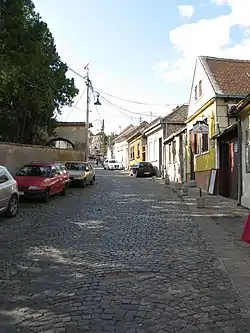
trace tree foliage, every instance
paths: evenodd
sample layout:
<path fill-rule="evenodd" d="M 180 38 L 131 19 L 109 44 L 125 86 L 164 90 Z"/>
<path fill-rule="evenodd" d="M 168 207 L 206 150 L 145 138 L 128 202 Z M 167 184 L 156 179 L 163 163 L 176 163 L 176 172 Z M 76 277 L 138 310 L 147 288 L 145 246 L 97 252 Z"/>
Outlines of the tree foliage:
<path fill-rule="evenodd" d="M 36 13 L 34 5 L 31 0 L 0 0 L 0 140 L 5 141 L 28 143 L 38 143 L 44 132 L 52 134 L 56 125 L 56 115 L 61 113 L 61 107 L 72 104 L 74 97 L 78 94 L 78 90 L 75 86 L 74 79 L 70 79 L 65 76 L 68 69 L 66 64 L 62 62 L 60 56 L 58 55 L 53 37 L 46 23 L 42 21 L 40 15 Z"/>

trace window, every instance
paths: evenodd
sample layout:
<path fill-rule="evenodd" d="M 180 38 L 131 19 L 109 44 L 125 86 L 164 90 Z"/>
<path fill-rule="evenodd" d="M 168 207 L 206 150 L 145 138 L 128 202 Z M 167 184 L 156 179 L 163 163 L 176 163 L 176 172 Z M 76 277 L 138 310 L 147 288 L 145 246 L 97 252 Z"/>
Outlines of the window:
<path fill-rule="evenodd" d="M 171 164 L 171 157 L 172 153 L 171 148 L 171 144 L 170 142 L 168 146 L 169 160 L 169 164 Z"/>
<path fill-rule="evenodd" d="M 134 151 L 134 146 L 130 148 L 130 159 L 133 160 L 134 158 L 134 154 L 135 156 Z"/>
<path fill-rule="evenodd" d="M 202 134 L 201 137 L 201 151 L 202 153 L 207 152 L 208 152 L 209 148 L 209 138 L 208 134 Z"/>
<path fill-rule="evenodd" d="M 246 130 L 245 135 L 246 136 L 245 139 L 245 163 L 246 173 L 250 173 L 250 153 L 249 136 L 249 130 Z"/>
<path fill-rule="evenodd" d="M 203 92 L 202 91 L 202 80 L 200 80 L 199 83 L 199 97 L 201 97 Z"/>
<path fill-rule="evenodd" d="M 2 184 L 8 181 L 9 180 L 7 175 L 4 169 L 2 168 L 0 168 L 0 184 Z"/>
<path fill-rule="evenodd" d="M 194 133 L 194 154 L 199 154 L 200 152 L 200 140 L 199 135 L 198 133 Z"/>
<path fill-rule="evenodd" d="M 173 141 L 172 146 L 173 160 L 174 164 L 176 161 L 176 141 Z"/>
<path fill-rule="evenodd" d="M 86 164 L 84 163 L 66 163 L 66 167 L 68 170 L 81 171 L 85 171 L 86 169 Z"/>
<path fill-rule="evenodd" d="M 57 168 L 54 166 L 52 166 L 51 175 L 53 177 L 57 176 Z"/>
<path fill-rule="evenodd" d="M 17 173 L 17 176 L 32 177 L 41 177 L 48 178 L 50 175 L 50 166 L 29 165 L 28 165 L 25 165 L 24 167 L 20 169 Z"/>
<path fill-rule="evenodd" d="M 194 91 L 195 95 L 195 100 L 199 99 L 198 98 L 197 86 L 196 86 Z"/>
<path fill-rule="evenodd" d="M 140 144 L 137 144 L 137 157 L 140 157 Z"/>
<path fill-rule="evenodd" d="M 207 134 L 203 134 L 195 133 L 194 136 L 194 154 L 197 155 L 202 154 L 200 153 L 205 153 L 209 151 L 209 135 Z"/>

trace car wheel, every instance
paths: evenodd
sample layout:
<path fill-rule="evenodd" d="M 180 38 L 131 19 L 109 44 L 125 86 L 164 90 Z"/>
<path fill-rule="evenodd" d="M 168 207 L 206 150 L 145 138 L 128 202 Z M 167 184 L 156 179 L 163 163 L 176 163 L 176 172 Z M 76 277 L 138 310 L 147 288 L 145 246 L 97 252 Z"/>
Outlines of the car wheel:
<path fill-rule="evenodd" d="M 46 203 L 49 201 L 50 197 L 50 193 L 49 188 L 47 188 L 44 193 L 42 200 L 45 204 Z"/>
<path fill-rule="evenodd" d="M 10 199 L 8 205 L 8 207 L 5 214 L 8 217 L 15 217 L 17 215 L 18 209 L 18 196 L 15 194 L 13 194 Z"/>
<path fill-rule="evenodd" d="M 65 196 L 67 191 L 68 186 L 69 185 L 65 184 L 62 191 L 61 192 L 62 195 Z"/>
<path fill-rule="evenodd" d="M 94 185 L 95 181 L 95 175 L 90 182 L 91 185 Z"/>
<path fill-rule="evenodd" d="M 86 188 L 87 183 L 86 185 L 86 179 L 83 179 L 81 182 L 81 186 L 82 188 Z"/>

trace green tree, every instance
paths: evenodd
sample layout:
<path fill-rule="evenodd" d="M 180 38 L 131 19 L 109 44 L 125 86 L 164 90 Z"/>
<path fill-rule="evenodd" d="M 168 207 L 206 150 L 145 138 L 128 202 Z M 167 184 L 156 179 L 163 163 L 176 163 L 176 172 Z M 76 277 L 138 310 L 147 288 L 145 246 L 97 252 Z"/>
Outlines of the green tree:
<path fill-rule="evenodd" d="M 32 143 L 38 143 L 44 132 L 51 134 L 56 126 L 56 116 L 61 113 L 61 108 L 66 105 L 72 106 L 74 97 L 78 94 L 78 90 L 75 86 L 74 79 L 67 78 L 66 75 L 68 69 L 66 64 L 62 62 L 57 52 L 53 37 L 46 23 L 42 21 L 40 15 L 36 13 L 34 5 L 31 0 L 0 0 L 0 115 L 0 139 L 13 142 Z"/>

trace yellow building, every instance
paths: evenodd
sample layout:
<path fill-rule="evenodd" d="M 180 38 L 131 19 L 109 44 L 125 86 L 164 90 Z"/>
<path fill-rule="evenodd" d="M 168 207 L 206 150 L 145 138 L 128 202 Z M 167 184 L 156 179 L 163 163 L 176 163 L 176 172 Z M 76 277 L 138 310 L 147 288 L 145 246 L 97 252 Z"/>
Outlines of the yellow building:
<path fill-rule="evenodd" d="M 129 163 L 130 166 L 136 163 L 136 162 L 145 161 L 146 159 L 146 140 L 144 135 L 144 131 L 148 125 L 147 121 L 142 123 L 137 127 L 135 129 L 131 134 L 129 138 L 127 138 L 128 146 L 128 158 L 130 162 Z"/>
<path fill-rule="evenodd" d="M 243 61 L 232 59 L 224 59 L 202 56 L 197 59 L 194 73 L 189 102 L 189 106 L 187 122 L 187 141 L 186 145 L 187 177 L 188 180 L 194 180 L 197 186 L 211 193 L 219 193 L 226 196 L 235 197 L 234 181 L 231 182 L 231 189 L 225 189 L 225 172 L 230 173 L 230 153 L 229 149 L 233 147 L 231 143 L 233 142 L 235 133 L 228 137 L 228 131 L 236 129 L 231 127 L 236 121 L 228 117 L 228 109 L 244 97 L 249 90 L 249 78 L 247 83 L 241 74 L 244 66 L 245 72 L 250 71 L 250 61 Z M 207 124 L 208 132 L 197 133 L 197 122 Z M 211 187 L 211 175 L 215 175 L 214 187 Z M 225 138 L 225 130 L 227 134 Z"/>

